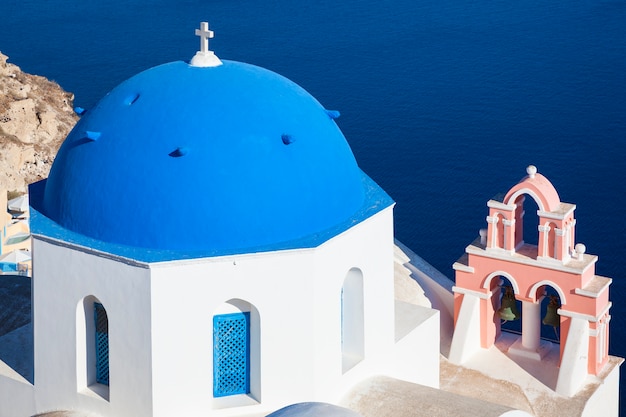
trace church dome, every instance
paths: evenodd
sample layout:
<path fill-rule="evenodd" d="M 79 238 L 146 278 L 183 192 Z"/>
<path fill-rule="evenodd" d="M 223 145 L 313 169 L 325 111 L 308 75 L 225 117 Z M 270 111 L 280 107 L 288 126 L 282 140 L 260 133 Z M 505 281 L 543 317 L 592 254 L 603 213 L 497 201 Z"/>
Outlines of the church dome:
<path fill-rule="evenodd" d="M 365 203 L 363 176 L 343 135 L 333 120 L 335 114 L 326 110 L 315 98 L 293 82 L 269 70 L 240 62 L 224 61 L 216 66 L 196 66 L 180 61 L 151 68 L 123 82 L 85 113 L 60 148 L 45 185 L 40 211 L 51 220 L 69 231 L 105 242 L 142 248 L 183 251 L 213 251 L 217 253 L 235 253 L 252 248 L 272 249 L 276 243 L 300 239 L 327 230 L 349 220 Z"/>

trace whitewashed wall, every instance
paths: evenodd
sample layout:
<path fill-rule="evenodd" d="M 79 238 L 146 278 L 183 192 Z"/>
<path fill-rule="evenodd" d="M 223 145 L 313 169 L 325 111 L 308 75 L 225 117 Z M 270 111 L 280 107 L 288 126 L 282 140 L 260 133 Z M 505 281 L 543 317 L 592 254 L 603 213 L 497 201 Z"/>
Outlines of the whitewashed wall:
<path fill-rule="evenodd" d="M 352 381 L 347 374 L 342 376 L 341 351 L 341 288 L 350 269 L 357 268 L 363 273 L 365 285 L 366 358 L 364 364 L 379 356 L 382 350 L 390 350 L 393 344 L 393 255 L 392 210 L 388 209 L 334 238 L 317 248 L 225 257 L 152 265 L 153 365 L 155 416 L 166 416 L 176 412 L 194 415 L 213 410 L 214 415 L 233 415 L 252 412 L 271 411 L 288 404 L 303 401 L 335 401 Z M 260 321 L 261 338 L 252 336 L 252 359 L 251 392 L 249 397 L 213 399 L 212 316 L 225 312 L 225 304 L 234 299 L 246 301 L 254 306 Z"/>
<path fill-rule="evenodd" d="M 38 412 L 54 410 L 90 410 L 105 416 L 151 416 L 151 389 L 150 320 L 150 271 L 146 268 L 83 252 L 74 248 L 48 243 L 35 238 L 34 253 L 36 260 L 36 269 L 33 279 L 33 311 L 35 370 L 35 393 Z M 84 327 L 83 299 L 89 296 L 95 296 L 106 308 L 109 322 L 109 367 L 111 383 L 107 395 L 105 386 L 94 385 L 90 388 L 85 386 L 86 360 L 81 351 L 87 342 Z M 94 320 L 91 313 L 87 320 Z"/>
<path fill-rule="evenodd" d="M 32 387 L 20 388 L 24 405 L 19 406 L 28 413 L 56 410 L 89 410 L 103 416 L 223 416 L 270 412 L 289 404 L 306 401 L 337 402 L 348 389 L 363 378 L 378 374 L 406 373 L 406 367 L 398 366 L 414 349 L 395 343 L 394 283 L 393 274 L 393 220 L 391 206 L 317 248 L 146 264 L 82 250 L 63 243 L 35 239 L 36 268 L 33 283 L 35 350 L 35 411 L 32 402 Z M 251 312 L 251 394 L 213 399 L 213 316 L 239 310 Z M 110 384 L 108 388 L 88 382 L 87 359 L 92 296 L 101 302 L 108 313 Z M 342 290 L 348 276 L 362 283 L 362 309 L 357 301 L 357 319 L 347 319 L 358 330 L 358 315 L 363 315 L 363 331 L 348 331 L 344 336 L 362 344 L 362 358 L 347 370 L 342 363 Z M 412 380 L 433 385 L 431 371 L 414 376 Z M 410 330 L 402 343 L 422 343 Z M 438 355 L 435 350 L 419 360 L 432 363 Z M 428 324 L 424 329 L 437 331 L 437 324 Z M 86 318 L 83 304 L 86 296 L 88 303 Z M 425 323 L 434 313 L 424 315 Z M 438 346 L 438 335 L 431 344 Z"/>

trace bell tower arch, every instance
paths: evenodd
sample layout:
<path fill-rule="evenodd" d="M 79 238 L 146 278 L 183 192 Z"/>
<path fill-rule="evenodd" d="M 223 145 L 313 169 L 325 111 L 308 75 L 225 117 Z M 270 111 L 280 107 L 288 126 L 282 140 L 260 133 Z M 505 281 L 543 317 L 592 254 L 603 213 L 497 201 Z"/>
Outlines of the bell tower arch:
<path fill-rule="evenodd" d="M 456 283 L 454 288 L 455 316 L 455 327 L 449 360 L 461 364 L 479 350 L 491 347 L 501 335 L 499 310 L 502 296 L 505 292 L 496 282 L 497 275 L 505 277 L 516 287 L 506 293 L 522 303 L 522 336 L 507 349 L 509 353 L 540 361 L 547 349 L 559 349 L 560 367 L 555 390 L 562 395 L 573 396 L 578 390 L 585 374 L 597 375 L 608 362 L 608 339 L 610 315 L 609 287 L 612 279 L 594 274 L 598 256 L 587 254 L 585 245 L 575 242 L 575 205 L 561 202 L 555 186 L 532 165 L 526 169 L 527 174 L 505 194 L 501 194 L 488 201 L 487 228 L 480 231 L 479 236 L 467 247 L 464 255 L 454 264 Z M 540 340 L 541 302 L 547 295 L 546 287 L 550 287 L 556 292 L 550 296 L 552 310 L 556 309 L 558 317 L 551 316 L 549 322 L 560 329 L 559 344 L 548 346 Z M 529 197 L 537 203 L 537 225 L 524 224 L 524 202 Z M 537 245 L 524 241 L 524 227 L 537 227 Z"/>

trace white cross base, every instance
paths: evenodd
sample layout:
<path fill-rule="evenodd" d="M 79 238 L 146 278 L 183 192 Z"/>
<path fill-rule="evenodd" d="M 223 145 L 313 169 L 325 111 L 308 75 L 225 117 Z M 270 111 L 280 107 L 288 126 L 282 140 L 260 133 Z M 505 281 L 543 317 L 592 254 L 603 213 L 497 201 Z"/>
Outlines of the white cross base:
<path fill-rule="evenodd" d="M 214 36 L 214 32 L 208 29 L 208 22 L 201 22 L 200 29 L 195 29 L 195 34 L 200 37 L 201 43 L 200 49 L 191 60 L 190 65 L 198 67 L 213 67 L 222 65 L 221 60 L 213 53 L 215 52 L 209 50 L 209 44 L 208 40 Z"/>

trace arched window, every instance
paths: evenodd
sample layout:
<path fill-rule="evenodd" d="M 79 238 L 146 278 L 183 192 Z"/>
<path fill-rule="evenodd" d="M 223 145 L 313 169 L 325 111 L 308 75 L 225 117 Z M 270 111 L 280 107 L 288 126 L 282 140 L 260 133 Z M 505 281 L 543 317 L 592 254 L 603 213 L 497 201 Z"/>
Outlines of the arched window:
<path fill-rule="evenodd" d="M 108 325 L 108 319 L 106 311 L 101 303 L 94 303 L 95 351 L 96 382 L 105 385 L 109 386 L 109 348 Z"/>
<path fill-rule="evenodd" d="M 230 407 L 236 404 L 251 404 L 249 400 L 260 401 L 261 395 L 260 356 L 261 352 L 260 343 L 261 338 L 259 313 L 255 306 L 246 301 L 238 299 L 231 299 L 218 307 L 213 314 L 213 396 L 216 400 L 216 408 Z M 234 401 L 233 396 L 244 396 Z"/>
<path fill-rule="evenodd" d="M 364 304 L 363 277 L 361 271 L 357 269 L 351 269 L 347 274 L 342 288 L 341 297 L 341 325 L 342 365 L 342 369 L 344 373 L 364 359 Z"/>
<path fill-rule="evenodd" d="M 77 378 L 77 389 L 81 391 L 87 389 L 107 400 L 109 396 L 109 322 L 107 312 L 103 304 L 93 296 L 87 296 L 78 303 L 76 321 L 76 356 Z"/>

